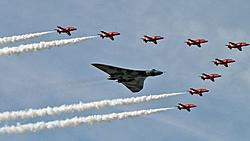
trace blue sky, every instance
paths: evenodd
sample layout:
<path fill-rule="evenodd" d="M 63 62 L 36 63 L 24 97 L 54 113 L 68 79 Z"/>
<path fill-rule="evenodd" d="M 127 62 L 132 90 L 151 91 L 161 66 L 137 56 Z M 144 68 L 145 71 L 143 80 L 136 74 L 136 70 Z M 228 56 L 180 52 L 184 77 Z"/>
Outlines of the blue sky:
<path fill-rule="evenodd" d="M 46 0 L 40 1 L 28 0 L 22 1 L 0 0 L 1 37 L 19 34 L 52 30 L 56 25 L 75 26 L 80 29 L 73 33 L 73 37 L 95 35 L 101 30 L 121 32 L 121 36 L 117 37 L 115 41 L 96 39 L 90 40 L 77 44 L 49 50 L 0 58 L 1 69 L 0 90 L 0 111 L 8 111 L 76 103 L 80 101 L 87 102 L 98 100 L 136 96 L 123 86 L 111 81 L 106 81 L 106 75 L 89 64 L 94 62 L 111 64 L 119 66 L 140 69 L 158 69 L 168 71 L 165 75 L 147 79 L 143 90 L 137 96 L 144 95 L 186 91 L 190 87 L 207 87 L 211 92 L 203 97 L 189 96 L 173 97 L 166 100 L 137 105 L 117 107 L 80 113 L 65 114 L 57 116 L 1 123 L 0 125 L 11 125 L 17 122 L 23 123 L 34 122 L 42 120 L 46 121 L 69 118 L 75 116 L 85 116 L 93 114 L 128 111 L 147 108 L 170 107 L 179 102 L 195 103 L 199 106 L 190 113 L 174 110 L 150 116 L 77 127 L 17 135 L 1 135 L 0 140 L 23 141 L 31 140 L 42 141 L 52 141 L 56 140 L 65 141 L 73 140 L 78 141 L 101 141 L 154 140 L 179 140 L 194 141 L 198 140 L 231 141 L 237 140 L 248 141 L 250 134 L 249 121 L 250 109 L 249 105 L 250 79 L 249 54 L 250 50 L 247 46 L 242 52 L 235 50 L 228 50 L 224 45 L 229 41 L 249 41 L 249 1 L 245 0 L 232 1 L 216 0 L 203 1 L 199 0 L 160 0 L 156 1 L 150 0 L 139 1 L 115 0 L 106 1 L 96 0 L 74 0 L 70 1 L 62 0 Z M 199 38 L 199 36 L 210 40 L 202 49 L 185 47 L 184 41 L 188 38 Z M 159 42 L 159 45 L 145 44 L 139 39 L 145 34 L 154 35 L 163 35 L 166 39 Z M 215 73 L 220 73 L 224 76 L 215 83 L 201 81 L 198 77 L 202 72 Z M 216 57 L 222 58 L 226 57 L 238 60 L 228 68 L 214 66 L 211 62 Z M 55 33 L 17 44 L 24 44 L 42 41 L 46 41 L 69 37 L 65 35 L 59 35 Z"/>

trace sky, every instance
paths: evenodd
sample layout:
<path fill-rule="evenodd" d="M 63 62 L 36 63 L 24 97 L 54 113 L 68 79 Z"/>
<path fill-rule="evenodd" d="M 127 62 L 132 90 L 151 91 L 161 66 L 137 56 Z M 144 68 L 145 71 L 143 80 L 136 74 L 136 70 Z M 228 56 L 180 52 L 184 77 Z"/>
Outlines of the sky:
<path fill-rule="evenodd" d="M 86 111 L 81 113 L 72 113 L 25 120 L 10 121 L 0 123 L 1 126 L 8 125 L 14 125 L 18 122 L 22 124 L 40 121 L 47 121 L 70 118 L 76 116 L 84 116 L 114 112 L 130 111 L 150 108 L 169 107 L 175 106 L 177 102 L 194 103 L 199 106 L 191 112 L 173 110 L 148 116 L 76 127 L 41 131 L 39 132 L 14 135 L 0 135 L 0 141 L 27 141 L 31 140 L 42 141 L 52 141 L 56 140 L 65 141 L 102 141 L 153 140 L 218 141 L 233 141 L 237 140 L 248 141 L 250 137 L 249 119 L 250 113 L 249 101 L 250 97 L 250 72 L 249 59 L 250 48 L 245 47 L 242 52 L 226 49 L 225 44 L 229 41 L 244 41 L 249 42 L 250 26 L 249 13 L 250 5 L 248 0 L 220 0 L 212 0 L 206 1 L 202 0 L 153 0 L 136 1 L 128 0 L 111 0 L 107 1 L 95 0 L 88 1 L 84 0 L 73 0 L 69 1 L 63 0 L 27 0 L 23 1 L 1 0 L 0 17 L 1 37 L 53 30 L 57 25 L 78 27 L 78 31 L 73 32 L 71 37 L 54 33 L 34 39 L 7 45 L 12 46 L 75 37 L 96 35 L 100 30 L 122 32 L 114 41 L 99 38 L 85 41 L 77 44 L 52 49 L 6 57 L 0 57 L 1 72 L 0 87 L 0 112 L 42 107 L 76 103 L 80 101 L 87 102 L 99 100 L 185 91 L 191 87 L 202 87 L 207 88 L 211 91 L 202 97 L 185 95 L 148 103 Z M 90 65 L 92 63 L 102 63 L 137 69 L 156 69 L 166 71 L 166 74 L 146 80 L 143 90 L 135 95 L 123 86 L 115 82 L 106 80 L 107 75 Z M 201 48 L 187 47 L 183 42 L 189 38 L 204 38 L 210 41 Z M 144 34 L 153 35 L 160 35 L 166 37 L 157 45 L 143 43 L 140 39 Z M 216 58 L 231 58 L 237 61 L 228 68 L 217 67 L 210 62 Z M 207 81 L 203 81 L 198 77 L 202 72 L 211 73 L 219 73 L 224 76 L 214 83 Z"/>

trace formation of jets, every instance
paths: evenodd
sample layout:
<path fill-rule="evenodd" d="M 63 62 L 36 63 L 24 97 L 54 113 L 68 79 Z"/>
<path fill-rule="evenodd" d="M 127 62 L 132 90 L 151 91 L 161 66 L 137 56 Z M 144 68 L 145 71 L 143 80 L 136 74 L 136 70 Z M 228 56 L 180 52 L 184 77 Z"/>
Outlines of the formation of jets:
<path fill-rule="evenodd" d="M 149 77 L 152 77 L 162 75 L 164 72 L 155 69 L 149 70 L 140 70 L 123 68 L 106 64 L 94 63 L 93 66 L 103 71 L 109 75 L 107 79 L 109 80 L 113 80 L 124 85 L 126 87 L 132 92 L 135 93 L 141 91 L 143 88 L 145 79 Z M 186 39 L 188 40 L 184 42 L 189 46 L 196 46 L 200 48 L 202 47 L 202 43 L 203 45 L 209 41 L 205 39 Z M 237 49 L 242 52 L 242 48 L 250 45 L 250 44 L 249 44 L 245 42 L 229 42 L 226 46 L 230 49 Z M 223 65 L 221 66 L 229 67 L 229 64 L 236 62 L 235 60 L 227 58 L 223 59 L 216 58 L 213 62 L 216 66 Z M 141 39 L 146 43 L 151 42 L 158 45 L 158 41 L 164 39 L 164 37 L 160 36 L 152 36 L 144 35 Z M 107 38 L 111 39 L 113 41 L 115 36 L 121 35 L 120 34 L 120 32 L 114 32 L 100 31 L 99 35 L 102 39 Z M 220 74 L 212 73 L 210 74 L 204 73 L 199 77 L 203 80 L 210 80 L 214 83 L 216 78 L 222 77 L 222 75 Z M 67 35 L 71 36 L 71 32 L 77 30 L 77 28 L 73 27 L 67 27 L 57 26 L 57 29 L 55 29 L 59 34 L 64 33 L 69 34 Z M 204 88 L 194 89 L 196 88 L 191 88 L 187 91 L 192 95 L 196 95 L 203 96 L 203 94 L 209 92 L 209 90 Z M 192 107 L 193 108 L 198 106 L 194 104 L 187 104 L 179 103 L 176 107 L 180 110 L 185 109 L 190 112 Z"/>

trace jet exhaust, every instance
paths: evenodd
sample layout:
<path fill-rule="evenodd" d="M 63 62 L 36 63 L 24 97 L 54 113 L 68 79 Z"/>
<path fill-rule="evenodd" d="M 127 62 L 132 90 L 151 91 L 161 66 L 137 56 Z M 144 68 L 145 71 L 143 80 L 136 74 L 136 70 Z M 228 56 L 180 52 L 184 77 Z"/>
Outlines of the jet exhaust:
<path fill-rule="evenodd" d="M 123 119 L 136 117 L 148 115 L 156 113 L 163 112 L 168 110 L 175 109 L 175 107 L 171 107 L 173 108 L 164 108 L 152 109 L 135 111 L 118 113 L 114 113 L 102 115 L 95 115 L 84 117 L 75 117 L 70 119 L 62 120 L 58 120 L 47 122 L 41 122 L 25 124 L 21 125 L 11 126 L 7 126 L 0 128 L 0 133 L 3 134 L 22 134 L 28 132 L 35 132 L 43 130 L 49 130 L 57 128 L 75 127 L 84 124 L 91 124 L 108 121 L 119 120 Z"/>
<path fill-rule="evenodd" d="M 56 47 L 60 47 L 65 45 L 79 43 L 77 42 L 83 41 L 89 39 L 95 38 L 98 36 L 89 36 L 87 37 L 82 37 L 67 39 L 57 40 L 45 42 L 36 43 L 32 44 L 22 45 L 15 47 L 5 47 L 1 49 L 0 50 L 0 56 L 4 56 L 19 55 L 17 54 L 32 52 L 41 50 L 46 49 L 48 49 Z"/>
<path fill-rule="evenodd" d="M 18 111 L 6 112 L 0 113 L 0 121 L 6 121 L 20 119 L 26 119 L 31 118 L 40 117 L 48 115 L 56 115 L 64 113 L 75 112 L 80 112 L 85 111 L 91 109 L 97 109 L 121 105 L 126 105 L 142 103 L 163 99 L 165 99 L 169 97 L 176 96 L 184 94 L 185 93 L 172 93 L 168 94 L 152 95 L 147 96 L 133 97 L 129 98 L 119 99 L 103 100 L 94 102 L 87 103 L 83 103 L 81 102 L 77 104 L 66 105 L 62 105 L 57 107 L 49 107 L 38 109 L 33 109 Z"/>
<path fill-rule="evenodd" d="M 26 40 L 38 37 L 44 35 L 49 34 L 54 32 L 56 31 L 48 31 L 46 32 L 40 32 L 27 34 L 12 36 L 8 37 L 4 37 L 0 38 L 0 45 L 5 44 L 14 43 L 20 41 Z"/>

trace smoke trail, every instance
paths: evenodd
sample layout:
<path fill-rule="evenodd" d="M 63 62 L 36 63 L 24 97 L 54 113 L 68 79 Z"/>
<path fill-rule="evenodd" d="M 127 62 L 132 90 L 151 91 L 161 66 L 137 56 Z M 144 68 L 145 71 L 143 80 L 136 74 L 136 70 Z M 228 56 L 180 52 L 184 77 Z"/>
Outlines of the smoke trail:
<path fill-rule="evenodd" d="M 40 122 L 27 124 L 21 125 L 11 126 L 7 126 L 0 128 L 0 133 L 5 134 L 14 134 L 30 132 L 35 132 L 48 129 L 47 130 L 56 128 L 60 128 L 73 127 L 79 126 L 83 124 L 90 124 L 107 121 L 119 120 L 129 118 L 142 116 L 149 115 L 155 113 L 163 112 L 168 110 L 175 109 L 175 107 L 171 108 L 163 108 L 155 109 L 143 110 L 127 112 L 118 113 L 114 113 L 103 115 L 94 115 L 86 117 L 75 117 L 71 119 L 61 120 L 52 121 L 48 122 Z"/>
<path fill-rule="evenodd" d="M 22 45 L 15 47 L 6 47 L 2 49 L 0 49 L 0 56 L 16 55 L 22 53 L 26 53 L 40 50 L 53 48 L 56 47 L 60 47 L 65 45 L 77 43 L 81 41 L 89 39 L 95 38 L 98 36 L 90 36 L 86 37 L 83 37 L 67 39 L 57 40 L 45 42 L 36 43 L 32 44 Z"/>
<path fill-rule="evenodd" d="M 87 103 L 83 103 L 81 102 L 77 104 L 68 105 L 64 105 L 57 107 L 50 107 L 39 109 L 31 109 L 24 111 L 20 111 L 6 112 L 0 113 L 0 121 L 14 120 L 17 119 L 25 119 L 29 118 L 40 117 L 48 115 L 57 115 L 62 113 L 71 112 L 81 112 L 86 110 L 95 108 L 96 109 L 107 107 L 122 105 L 125 105 L 134 104 L 152 101 L 156 100 L 163 99 L 167 98 L 171 96 L 175 96 L 183 94 L 184 93 L 173 93 L 171 94 L 152 95 L 148 96 L 134 97 L 131 98 L 119 99 L 105 100 Z"/>
<path fill-rule="evenodd" d="M 120 99 L 105 100 L 87 103 L 83 103 L 81 102 L 77 104 L 67 105 L 62 105 L 58 107 L 50 107 L 39 109 L 31 109 L 24 111 L 20 111 L 6 112 L 0 113 L 0 121 L 14 120 L 17 119 L 25 119 L 29 118 L 40 117 L 48 115 L 57 115 L 62 113 L 71 112 L 81 112 L 86 110 L 95 108 L 96 109 L 108 107 L 121 105 L 125 105 L 141 103 L 146 102 L 163 99 L 166 98 L 183 94 L 184 93 L 174 93 L 170 94 L 153 95 L 147 96 L 136 97 Z"/>
<path fill-rule="evenodd" d="M 55 32 L 56 31 L 49 31 L 45 32 L 42 32 L 27 34 L 20 35 L 8 37 L 4 37 L 0 38 L 0 44 L 1 44 L 15 43 L 16 42 L 25 40 L 30 39 L 44 35 Z"/>

